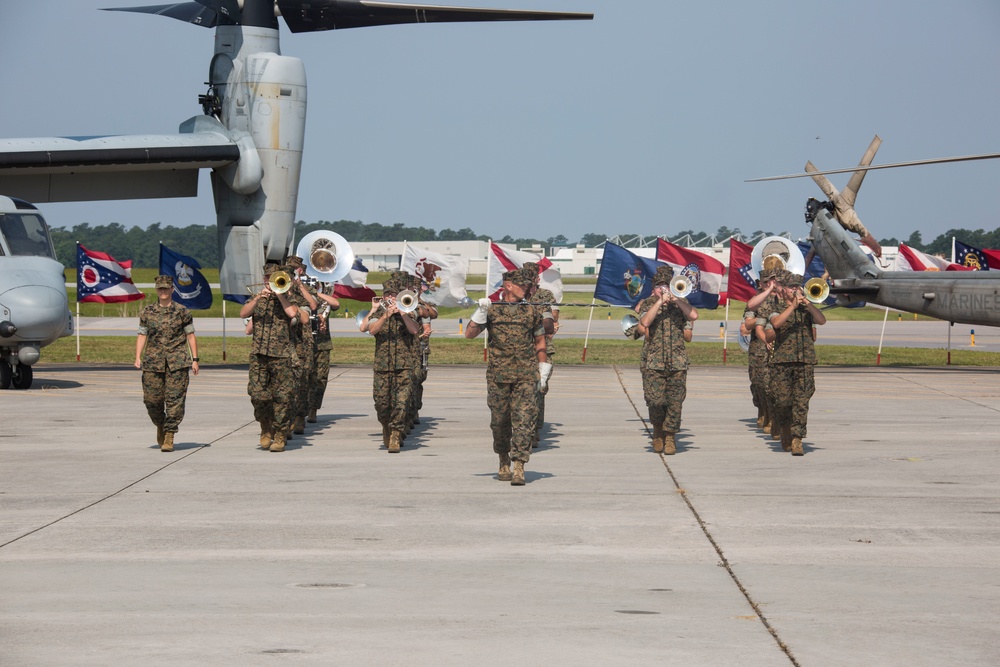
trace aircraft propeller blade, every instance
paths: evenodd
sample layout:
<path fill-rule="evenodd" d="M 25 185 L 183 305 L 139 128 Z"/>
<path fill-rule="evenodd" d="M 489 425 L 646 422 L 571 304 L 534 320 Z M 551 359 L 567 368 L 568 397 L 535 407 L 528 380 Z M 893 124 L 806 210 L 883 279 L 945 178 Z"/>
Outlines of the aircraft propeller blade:
<path fill-rule="evenodd" d="M 584 13 L 533 11 L 458 7 L 363 0 L 277 0 L 278 7 L 290 31 L 294 33 L 399 24 L 422 23 L 552 20 L 591 20 L 594 14 Z"/>
<path fill-rule="evenodd" d="M 213 28 L 220 24 L 226 25 L 235 24 L 236 20 L 231 20 L 220 14 L 213 9 L 199 2 L 183 2 L 151 6 L 103 8 L 103 11 L 120 11 L 153 14 L 166 16 L 197 25 L 209 28 Z"/>

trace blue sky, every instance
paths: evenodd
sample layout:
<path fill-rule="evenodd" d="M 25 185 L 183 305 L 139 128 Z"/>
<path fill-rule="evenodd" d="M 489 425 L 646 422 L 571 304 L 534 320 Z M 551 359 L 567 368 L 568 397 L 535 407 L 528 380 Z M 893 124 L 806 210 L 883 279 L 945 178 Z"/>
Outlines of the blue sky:
<path fill-rule="evenodd" d="M 875 163 L 999 151 L 1000 4 L 992 0 L 958 0 L 949 4 L 924 0 L 841 1 L 671 2 L 660 0 L 468 0 L 449 4 L 595 12 L 593 22 L 415 25 L 293 35 L 282 26 L 282 53 L 304 59 L 310 88 L 306 144 L 297 218 L 310 222 L 343 219 L 474 231 L 492 236 L 579 238 L 583 233 L 675 234 L 678 230 L 761 229 L 806 234 L 801 214 L 806 197 L 822 195 L 810 180 L 747 184 L 747 178 L 799 172 L 809 158 L 822 169 L 855 165 L 876 132 L 884 139 Z M 213 46 L 213 31 L 161 17 L 97 11 L 97 7 L 141 5 L 113 0 L 5 0 L 0 6 L 0 136 L 19 137 L 167 133 L 198 112 Z M 1000 160 L 880 171 L 868 175 L 858 200 L 859 216 L 878 238 L 922 232 L 925 242 L 953 227 L 995 229 Z M 41 208 L 53 226 L 118 222 L 127 226 L 211 224 L 216 220 L 206 173 L 197 199 L 45 204 Z M 830 177 L 839 189 L 848 177 Z"/>

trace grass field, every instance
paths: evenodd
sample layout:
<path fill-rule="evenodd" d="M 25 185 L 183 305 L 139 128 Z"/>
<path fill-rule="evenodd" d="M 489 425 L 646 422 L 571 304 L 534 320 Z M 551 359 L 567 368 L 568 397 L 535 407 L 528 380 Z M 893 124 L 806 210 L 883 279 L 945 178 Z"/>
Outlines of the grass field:
<path fill-rule="evenodd" d="M 81 362 L 130 364 L 134 361 L 135 340 L 132 336 L 81 337 Z M 449 338 L 432 341 L 431 364 L 483 364 L 483 338 L 470 340 Z M 640 343 L 627 340 L 591 340 L 588 346 L 586 364 L 639 365 Z M 248 363 L 250 339 L 226 339 L 226 360 L 223 360 L 222 338 L 204 337 L 199 339 L 199 355 L 202 365 Z M 876 347 L 817 345 L 818 364 L 828 366 L 875 366 Z M 946 352 L 938 348 L 883 348 L 881 366 L 944 366 L 947 361 Z M 374 351 L 374 338 L 335 338 L 331 364 L 371 364 Z M 692 366 L 723 365 L 722 343 L 695 342 L 686 345 Z M 76 360 L 76 338 L 63 338 L 43 350 L 41 364 L 72 362 Z M 953 366 L 1000 366 L 1000 353 L 953 350 L 951 356 Z M 558 342 L 555 364 L 574 365 L 582 363 L 583 339 L 565 339 Z M 729 345 L 726 364 L 746 366 L 747 358 L 737 345 Z"/>
<path fill-rule="evenodd" d="M 80 315 L 86 317 L 136 317 L 144 306 L 155 301 L 155 289 L 141 289 L 147 296 L 142 300 L 120 304 L 84 303 L 80 304 Z M 581 306 L 592 303 L 592 294 L 587 292 L 564 292 L 563 303 L 573 303 L 582 305 L 563 307 L 560 312 L 560 319 L 588 319 L 591 308 Z M 884 316 L 884 310 L 876 308 L 831 308 L 824 311 L 828 320 L 881 320 Z M 598 302 L 594 316 L 619 320 L 631 309 L 605 305 Z M 193 317 L 223 317 L 223 301 L 219 293 L 215 293 L 213 305 L 209 310 L 192 311 Z M 471 308 L 441 308 L 438 316 L 445 318 L 468 318 L 475 309 Z M 157 273 L 155 269 L 134 269 L 132 273 L 134 283 L 152 283 Z M 75 269 L 67 269 L 66 278 L 71 287 L 67 288 L 71 308 L 75 311 L 76 291 L 75 287 L 76 275 Z M 341 314 L 346 310 L 353 314 L 370 307 L 369 303 L 346 300 L 341 301 Z M 744 310 L 743 302 L 731 301 L 729 311 L 729 319 L 738 319 Z M 596 278 L 590 277 L 564 278 L 564 284 L 595 284 Z M 890 318 L 930 320 L 934 318 L 891 311 Z M 379 285 L 389 274 L 382 272 L 371 272 L 368 279 L 371 284 Z M 712 311 L 701 311 L 703 316 L 710 320 L 724 317 L 725 307 Z M 210 283 L 218 283 L 218 269 L 207 269 L 203 273 Z M 230 301 L 226 306 L 226 316 L 233 317 L 238 314 L 239 304 Z M 471 285 L 485 284 L 485 276 L 469 276 L 467 282 Z M 481 291 L 469 291 L 469 298 L 476 300 L 486 295 Z"/>

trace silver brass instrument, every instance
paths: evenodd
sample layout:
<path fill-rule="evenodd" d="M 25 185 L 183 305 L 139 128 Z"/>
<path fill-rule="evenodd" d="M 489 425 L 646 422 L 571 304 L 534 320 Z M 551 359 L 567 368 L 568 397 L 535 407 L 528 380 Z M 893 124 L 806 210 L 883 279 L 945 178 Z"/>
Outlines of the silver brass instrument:
<path fill-rule="evenodd" d="M 676 276 L 671 279 L 669 286 L 670 291 L 676 298 L 685 298 L 692 292 L 693 287 L 689 279 L 683 276 Z"/>
<path fill-rule="evenodd" d="M 358 312 L 355 318 L 356 326 L 360 329 L 362 325 L 369 315 L 371 311 L 367 310 L 363 310 Z"/>
<path fill-rule="evenodd" d="M 804 294 L 807 300 L 814 304 L 823 303 L 829 297 L 830 291 L 830 286 L 825 280 L 819 277 L 814 277 L 807 281 L 803 288 Z"/>
<path fill-rule="evenodd" d="M 296 247 L 296 254 L 304 260 L 306 273 L 324 283 L 333 283 L 347 275 L 354 263 L 354 254 L 348 242 L 340 235 L 334 232 L 323 230 L 318 230 L 308 234 L 302 238 Z"/>
<path fill-rule="evenodd" d="M 755 274 L 755 278 L 759 278 L 761 272 L 765 269 L 779 268 L 787 270 L 794 274 L 803 275 L 805 271 L 805 260 L 798 246 L 788 239 L 776 236 L 771 236 L 763 239 L 754 246 L 751 255 L 751 266 Z"/>
<path fill-rule="evenodd" d="M 622 332 L 625 336 L 630 337 L 629 330 L 635 327 L 639 324 L 639 319 L 635 315 L 627 314 L 621 319 L 621 326 Z"/>
<path fill-rule="evenodd" d="M 415 311 L 419 305 L 418 295 L 411 290 L 401 290 L 396 296 L 396 302 L 398 311 L 402 313 L 410 313 Z"/>

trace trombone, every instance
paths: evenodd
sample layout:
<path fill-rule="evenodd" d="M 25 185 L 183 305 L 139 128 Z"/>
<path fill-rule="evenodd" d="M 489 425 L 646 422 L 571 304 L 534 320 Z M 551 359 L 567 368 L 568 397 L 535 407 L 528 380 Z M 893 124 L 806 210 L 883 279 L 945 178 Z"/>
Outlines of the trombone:
<path fill-rule="evenodd" d="M 818 304 L 822 303 L 829 297 L 830 291 L 830 286 L 823 278 L 815 277 L 808 280 L 803 287 L 804 294 L 807 300 L 814 304 Z"/>
<path fill-rule="evenodd" d="M 286 271 L 277 271 L 272 273 L 266 283 L 253 283 L 246 286 L 249 293 L 253 294 L 251 287 L 259 286 L 265 284 L 270 288 L 273 293 L 279 294 L 283 294 L 287 292 L 291 289 L 293 282 L 293 277 Z"/>

